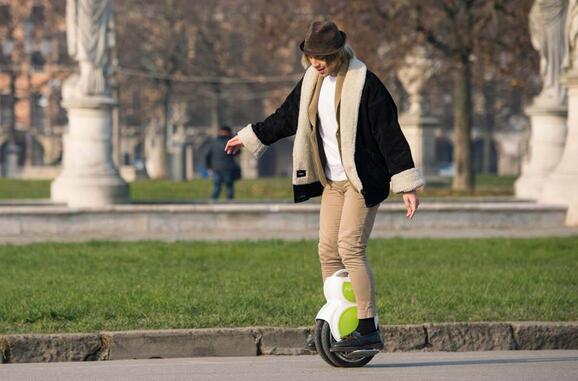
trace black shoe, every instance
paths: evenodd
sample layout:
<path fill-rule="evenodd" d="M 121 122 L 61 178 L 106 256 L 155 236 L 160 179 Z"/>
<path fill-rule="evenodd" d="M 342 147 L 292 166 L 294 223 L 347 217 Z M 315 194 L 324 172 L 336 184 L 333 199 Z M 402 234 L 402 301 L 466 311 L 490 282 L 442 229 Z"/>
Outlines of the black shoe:
<path fill-rule="evenodd" d="M 313 334 L 309 334 L 306 340 L 306 348 L 313 351 L 316 351 L 316 347 L 314 335 Z"/>
<path fill-rule="evenodd" d="M 332 352 L 348 352 L 358 350 L 364 350 L 375 349 L 380 350 L 384 348 L 384 345 L 379 331 L 375 331 L 366 335 L 361 335 L 359 332 L 355 331 L 342 339 L 341 341 L 333 343 L 330 350 Z"/>

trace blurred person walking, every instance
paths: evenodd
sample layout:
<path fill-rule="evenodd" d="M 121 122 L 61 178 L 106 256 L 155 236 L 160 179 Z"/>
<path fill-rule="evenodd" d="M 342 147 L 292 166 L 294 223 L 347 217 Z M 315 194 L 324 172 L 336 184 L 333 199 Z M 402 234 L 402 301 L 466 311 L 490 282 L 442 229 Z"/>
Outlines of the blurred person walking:
<path fill-rule="evenodd" d="M 232 129 L 227 126 L 221 126 L 218 130 L 216 138 L 211 139 L 205 158 L 206 168 L 212 170 L 214 184 L 213 191 L 211 195 L 211 200 L 217 200 L 220 196 L 221 190 L 224 183 L 226 190 L 226 196 L 228 200 L 234 199 L 234 182 L 240 179 L 241 175 L 239 166 L 236 162 L 234 156 L 226 153 L 224 149 L 228 140 L 232 137 Z"/>
<path fill-rule="evenodd" d="M 346 34 L 331 21 L 315 21 L 310 26 L 305 39 L 300 45 L 306 72 L 279 108 L 264 121 L 248 125 L 227 143 L 225 150 L 231 154 L 244 146 L 258 158 L 273 142 L 296 134 L 293 151 L 293 185 L 295 202 L 305 201 L 312 197 L 321 196 L 319 241 L 318 250 L 323 280 L 344 267 L 349 273 L 358 308 L 359 325 L 353 333 L 332 345 L 331 351 L 349 351 L 358 348 L 383 349 L 383 342 L 377 328 L 374 277 L 366 255 L 366 248 L 379 205 L 388 195 L 391 187 L 395 193 L 402 193 L 408 219 L 413 217 L 419 204 L 415 190 L 426 183 L 414 165 L 409 146 L 399 126 L 396 106 L 388 91 L 376 75 L 367 69 L 366 65 L 356 57 L 346 41 Z"/>

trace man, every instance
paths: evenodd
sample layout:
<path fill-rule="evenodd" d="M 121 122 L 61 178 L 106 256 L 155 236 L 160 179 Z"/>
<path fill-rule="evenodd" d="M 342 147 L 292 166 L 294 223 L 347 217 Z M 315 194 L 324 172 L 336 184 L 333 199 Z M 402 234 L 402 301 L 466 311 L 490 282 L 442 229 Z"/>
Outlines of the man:
<path fill-rule="evenodd" d="M 240 169 L 233 156 L 229 155 L 224 152 L 224 148 L 232 133 L 231 128 L 227 126 L 222 126 L 218 128 L 217 137 L 211 140 L 205 159 L 207 168 L 212 169 L 214 182 L 214 188 L 211 196 L 212 200 L 218 200 L 224 182 L 226 189 L 226 198 L 231 201 L 234 197 L 234 182 L 240 178 Z"/>
<path fill-rule="evenodd" d="M 382 349 L 383 343 L 376 324 L 375 285 L 373 275 L 365 251 L 379 205 L 389 195 L 390 183 L 394 192 L 403 194 L 407 217 L 412 218 L 419 204 L 415 190 L 424 184 L 424 179 L 414 166 L 409 146 L 398 124 L 396 107 L 392 98 L 383 84 L 354 54 L 346 42 L 346 34 L 332 22 L 315 21 L 311 24 L 305 40 L 300 45 L 305 63 L 309 65 L 304 76 L 277 111 L 262 122 L 251 124 L 240 131 L 225 147 L 226 153 L 233 153 L 243 146 L 259 157 L 269 145 L 284 137 L 296 135 L 293 152 L 293 185 L 295 202 L 303 201 L 321 195 L 319 246 L 319 254 L 323 280 L 343 267 L 348 270 L 357 303 L 359 324 L 355 332 L 332 345 L 331 351 L 351 351 L 359 349 Z"/>

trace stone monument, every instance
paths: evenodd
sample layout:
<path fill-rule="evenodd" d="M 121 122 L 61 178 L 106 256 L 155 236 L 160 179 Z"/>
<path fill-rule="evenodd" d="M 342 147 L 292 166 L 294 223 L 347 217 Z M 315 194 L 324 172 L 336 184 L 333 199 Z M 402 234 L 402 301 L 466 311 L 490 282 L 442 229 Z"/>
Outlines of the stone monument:
<path fill-rule="evenodd" d="M 165 179 L 168 175 L 168 156 L 167 143 L 168 137 L 167 124 L 164 120 L 165 117 L 158 114 L 155 117 L 151 118 L 145 130 L 145 138 L 144 143 L 146 160 L 145 161 L 145 165 L 148 176 L 152 179 Z"/>
<path fill-rule="evenodd" d="M 499 175 L 519 175 L 520 171 L 520 165 L 519 165 L 523 150 L 526 137 L 523 132 L 515 130 L 511 131 L 503 131 L 494 133 L 494 142 L 497 148 L 498 160 L 497 167 Z"/>
<path fill-rule="evenodd" d="M 425 110 L 422 93 L 424 86 L 433 74 L 435 69 L 434 64 L 423 47 L 419 46 L 406 56 L 404 66 L 398 70 L 398 76 L 410 98 L 410 108 L 400 116 L 400 124 L 403 130 L 405 136 L 410 146 L 416 167 L 425 175 L 437 175 L 437 171 L 435 153 L 435 129 L 438 125 L 438 121 L 436 118 L 429 116 Z"/>
<path fill-rule="evenodd" d="M 259 173 L 258 164 L 259 159 L 255 158 L 248 150 L 241 150 L 240 155 L 239 164 L 241 168 L 242 177 L 245 179 L 255 179 L 259 177 Z"/>
<path fill-rule="evenodd" d="M 578 47 L 578 0 L 570 0 L 565 27 L 568 53 L 563 62 L 564 71 L 563 82 L 568 91 L 568 131 L 562 157 L 552 173 L 546 179 L 539 201 L 544 203 L 572 205 L 578 203 Z M 576 218 L 576 224 L 578 224 L 578 215 Z"/>
<path fill-rule="evenodd" d="M 109 80 L 112 63 L 111 49 L 114 43 L 112 8 L 109 0 L 67 0 L 66 7 L 67 41 L 69 54 L 79 63 L 80 73 L 71 75 L 63 84 L 63 106 L 68 112 L 68 128 L 63 137 L 63 170 L 51 185 L 51 197 L 53 201 L 66 203 L 71 207 L 97 207 L 128 201 L 128 186 L 121 178 L 112 160 L 112 109 L 118 103 L 112 96 Z"/>
<path fill-rule="evenodd" d="M 543 85 L 541 93 L 535 97 L 532 104 L 526 110 L 531 122 L 531 133 L 527 157 L 522 167 L 522 173 L 515 184 L 515 193 L 518 198 L 539 199 L 545 179 L 553 170 L 558 163 L 562 155 L 567 130 L 566 123 L 567 112 L 566 101 L 566 92 L 561 82 L 562 63 L 567 54 L 567 46 L 565 28 L 568 0 L 536 0 L 532 7 L 529 18 L 529 24 L 532 44 L 540 55 L 540 73 L 542 77 Z"/>
<path fill-rule="evenodd" d="M 21 150 L 19 146 L 11 141 L 9 141 L 5 147 L 5 161 L 3 171 L 3 175 L 8 178 L 15 178 L 19 177 L 20 168 L 19 167 L 18 160 Z"/>

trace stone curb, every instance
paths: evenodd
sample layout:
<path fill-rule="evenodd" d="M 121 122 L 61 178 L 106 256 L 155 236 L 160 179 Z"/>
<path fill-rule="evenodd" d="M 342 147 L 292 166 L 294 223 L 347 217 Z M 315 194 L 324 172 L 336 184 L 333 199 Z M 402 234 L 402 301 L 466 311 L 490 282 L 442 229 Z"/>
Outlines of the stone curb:
<path fill-rule="evenodd" d="M 313 332 L 313 327 L 286 328 L 264 327 L 224 328 L 101 332 L 94 333 L 0 335 L 0 363 L 13 363 L 75 361 L 86 361 L 214 356 L 300 355 L 315 353 L 304 347 L 306 339 Z M 407 351 L 474 351 L 507 350 L 572 349 L 578 349 L 578 322 L 474 322 L 470 323 L 430 323 L 422 325 L 399 325 L 381 326 L 386 352 Z"/>

